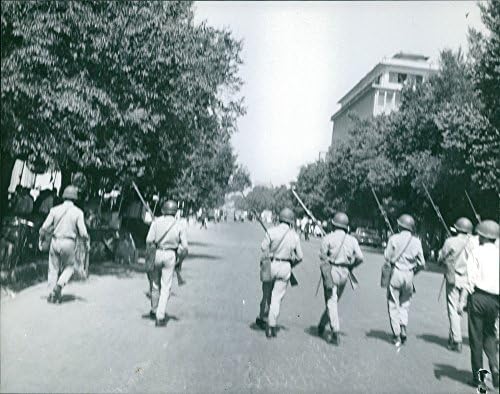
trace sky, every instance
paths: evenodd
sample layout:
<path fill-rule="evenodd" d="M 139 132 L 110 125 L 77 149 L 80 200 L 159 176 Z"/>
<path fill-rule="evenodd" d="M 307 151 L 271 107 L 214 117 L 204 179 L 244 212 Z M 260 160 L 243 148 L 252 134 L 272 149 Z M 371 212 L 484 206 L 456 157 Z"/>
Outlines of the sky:
<path fill-rule="evenodd" d="M 295 179 L 302 165 L 315 161 L 328 150 L 331 140 L 332 125 L 330 118 L 339 107 L 338 100 L 384 57 L 389 57 L 400 51 L 423 54 L 436 61 L 442 48 L 467 49 L 467 28 L 472 27 L 484 31 L 478 6 L 475 2 L 460 1 L 450 2 L 199 2 L 195 3 L 195 21 L 206 20 L 209 25 L 229 28 L 236 39 L 243 41 L 241 76 L 244 82 L 241 93 L 245 98 L 247 114 L 238 121 L 238 131 L 231 139 L 240 163 L 248 168 L 254 184 L 271 184 L 275 186 L 286 184 Z"/>

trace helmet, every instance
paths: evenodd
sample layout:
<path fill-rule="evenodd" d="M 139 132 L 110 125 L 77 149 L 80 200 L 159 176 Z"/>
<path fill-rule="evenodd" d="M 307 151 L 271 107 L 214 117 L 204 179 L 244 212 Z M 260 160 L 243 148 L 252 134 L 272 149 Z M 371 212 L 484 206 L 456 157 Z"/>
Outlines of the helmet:
<path fill-rule="evenodd" d="M 164 202 L 161 209 L 162 214 L 167 215 L 175 215 L 177 212 L 177 203 L 174 201 L 172 200 L 168 200 Z"/>
<path fill-rule="evenodd" d="M 78 200 L 78 189 L 76 186 L 70 185 L 64 189 L 63 195 L 62 193 L 62 198 L 66 200 Z"/>
<path fill-rule="evenodd" d="M 279 221 L 287 223 L 291 225 L 295 224 L 295 215 L 292 210 L 288 208 L 285 208 L 281 210 L 279 216 Z"/>
<path fill-rule="evenodd" d="M 415 223 L 414 219 L 411 215 L 407 214 L 403 214 L 398 218 L 397 223 L 401 228 L 414 232 L 415 230 Z"/>
<path fill-rule="evenodd" d="M 465 233 L 467 234 L 471 234 L 473 229 L 473 225 L 471 221 L 467 218 L 466 217 L 462 217 L 458 219 L 457 219 L 454 225 L 454 228 L 459 232 Z"/>
<path fill-rule="evenodd" d="M 346 230 L 347 231 L 348 229 L 349 219 L 347 215 L 343 212 L 337 212 L 334 216 L 332 222 L 335 227 L 341 228 Z"/>
<path fill-rule="evenodd" d="M 476 233 L 481 236 L 488 239 L 493 240 L 499 238 L 499 224 L 496 222 L 492 220 L 485 220 L 481 222 L 476 226 Z"/>

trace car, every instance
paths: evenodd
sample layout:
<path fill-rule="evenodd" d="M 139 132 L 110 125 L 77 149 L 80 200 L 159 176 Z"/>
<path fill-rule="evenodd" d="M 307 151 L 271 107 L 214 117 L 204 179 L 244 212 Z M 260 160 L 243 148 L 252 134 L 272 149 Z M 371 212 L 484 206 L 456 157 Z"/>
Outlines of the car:
<path fill-rule="evenodd" d="M 366 245 L 376 247 L 384 247 L 385 245 L 381 237 L 376 230 L 364 227 L 358 227 L 353 235 L 358 241 L 360 245 Z"/>

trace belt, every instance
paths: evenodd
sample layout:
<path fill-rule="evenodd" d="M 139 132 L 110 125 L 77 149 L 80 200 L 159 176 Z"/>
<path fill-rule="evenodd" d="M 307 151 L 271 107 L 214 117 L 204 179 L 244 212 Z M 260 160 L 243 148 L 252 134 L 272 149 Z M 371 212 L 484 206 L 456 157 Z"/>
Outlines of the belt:
<path fill-rule="evenodd" d="M 157 247 L 157 250 L 161 250 L 166 251 L 171 250 L 176 252 L 177 250 L 177 248 L 169 247 Z"/>
<path fill-rule="evenodd" d="M 292 261 L 289 259 L 273 258 L 272 261 L 290 262 L 289 263 Z"/>
<path fill-rule="evenodd" d="M 71 240 L 76 241 L 76 237 L 64 236 L 55 236 L 54 234 L 53 238 L 58 239 L 67 239 Z"/>

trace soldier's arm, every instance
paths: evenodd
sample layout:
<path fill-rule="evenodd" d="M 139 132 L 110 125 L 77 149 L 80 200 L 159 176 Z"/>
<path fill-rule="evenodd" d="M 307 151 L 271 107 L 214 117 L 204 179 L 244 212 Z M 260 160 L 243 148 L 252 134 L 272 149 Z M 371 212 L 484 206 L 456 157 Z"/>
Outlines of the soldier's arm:
<path fill-rule="evenodd" d="M 84 219 L 84 215 L 82 211 L 79 211 L 77 215 L 76 222 L 76 227 L 78 231 L 78 233 L 80 237 L 85 239 L 89 239 L 89 236 L 86 227 Z"/>
<path fill-rule="evenodd" d="M 182 262 L 188 254 L 188 242 L 186 229 L 182 228 L 179 233 L 179 237 L 180 243 L 178 250 L 178 260 L 177 264 L 181 264 Z"/>
<path fill-rule="evenodd" d="M 394 248 L 393 237 L 391 236 L 388 241 L 386 248 L 384 252 L 384 256 L 385 260 L 390 262 L 393 256 L 394 250 Z"/>
<path fill-rule="evenodd" d="M 420 240 L 417 239 L 417 247 L 416 262 L 417 264 L 415 268 L 415 273 L 417 273 L 420 271 L 425 269 L 425 258 L 424 258 L 422 246 Z"/>
<path fill-rule="evenodd" d="M 271 244 L 270 237 L 270 236 L 267 232 L 261 244 L 261 250 L 265 255 L 270 253 L 270 242 Z"/>
<path fill-rule="evenodd" d="M 150 246 L 153 245 L 156 239 L 156 223 L 157 222 L 153 221 L 150 226 L 146 239 L 146 244 Z"/>
<path fill-rule="evenodd" d="M 53 210 L 51 209 L 47 217 L 41 227 L 39 231 L 40 236 L 41 235 L 44 233 L 48 232 L 49 227 L 53 225 L 54 221 L 54 219 Z"/>
<path fill-rule="evenodd" d="M 295 254 L 295 264 L 296 264 L 300 263 L 303 259 L 303 252 L 301 248 L 300 240 L 298 235 L 296 235 L 296 239 Z"/>
<path fill-rule="evenodd" d="M 324 237 L 321 244 L 319 257 L 321 261 L 326 262 L 328 261 L 329 249 L 329 244 L 327 238 L 328 237 Z"/>
<path fill-rule="evenodd" d="M 363 263 L 364 259 L 364 257 L 360 248 L 359 244 L 355 238 L 354 241 L 354 261 L 352 265 L 353 267 L 351 268 L 354 268 L 358 266 Z"/>
<path fill-rule="evenodd" d="M 450 252 L 449 244 L 448 239 L 444 242 L 443 246 L 438 253 L 437 263 L 442 264 L 446 261 L 445 260 Z"/>

